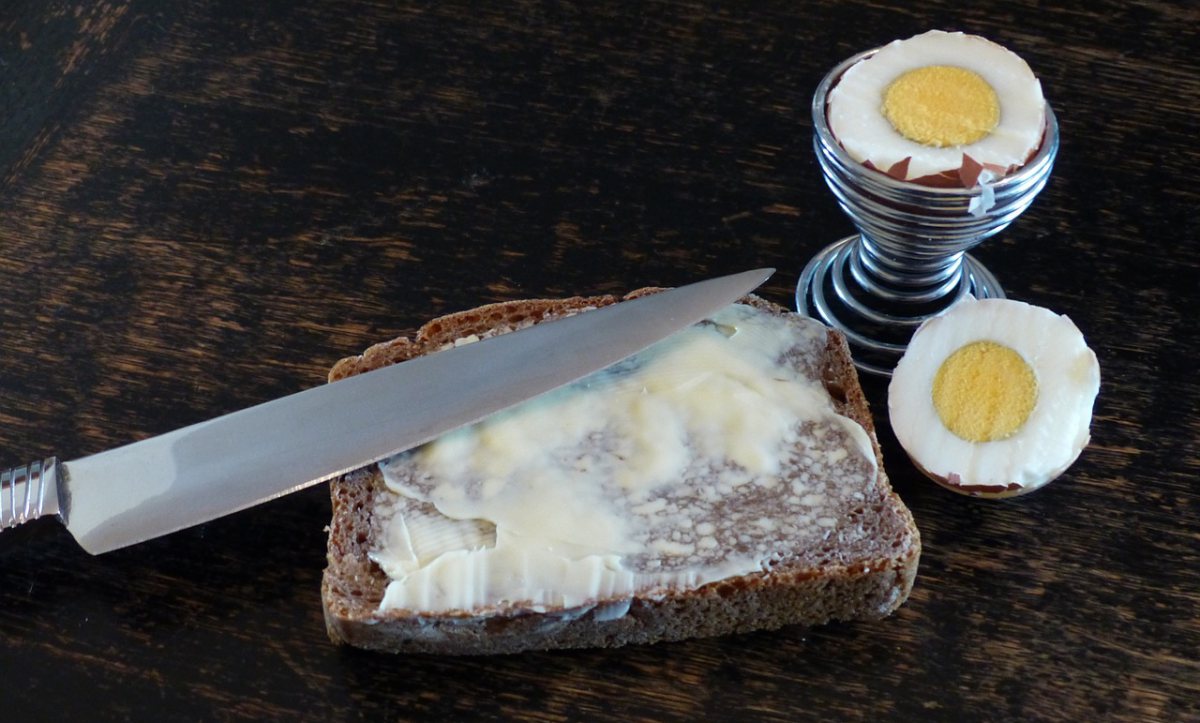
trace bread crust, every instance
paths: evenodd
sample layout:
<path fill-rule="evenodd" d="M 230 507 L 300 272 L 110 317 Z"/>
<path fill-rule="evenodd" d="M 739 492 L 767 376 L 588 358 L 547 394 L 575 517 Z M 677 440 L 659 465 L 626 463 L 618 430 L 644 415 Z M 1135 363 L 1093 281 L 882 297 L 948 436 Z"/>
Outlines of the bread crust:
<path fill-rule="evenodd" d="M 414 616 L 395 611 L 378 611 L 389 578 L 368 556 L 377 525 L 371 513 L 377 496 L 388 492 L 376 466 L 357 470 L 333 481 L 330 488 L 333 510 L 322 593 L 327 630 L 332 641 L 380 651 L 449 654 L 503 654 L 535 649 L 611 647 L 779 628 L 786 625 L 814 626 L 833 620 L 879 619 L 890 614 L 907 599 L 915 580 L 921 548 L 919 533 L 908 509 L 891 489 L 885 473 L 873 421 L 844 337 L 834 330 L 828 330 L 822 377 L 838 412 L 860 424 L 870 437 L 877 460 L 879 501 L 862 512 L 865 520 L 880 527 L 875 553 L 816 565 L 782 561 L 761 572 L 651 598 L 634 597 L 624 614 L 615 614 L 610 604 L 565 611 L 479 616 L 449 615 Z M 373 345 L 362 354 L 339 361 L 329 373 L 330 382 L 436 351 L 468 336 L 487 337 L 546 320 L 618 302 L 622 298 L 606 295 L 503 302 L 440 317 L 424 325 L 413 336 Z M 779 315 L 791 312 L 759 297 L 747 296 L 742 302 Z M 629 299 L 661 290 L 647 287 L 624 296 Z"/>

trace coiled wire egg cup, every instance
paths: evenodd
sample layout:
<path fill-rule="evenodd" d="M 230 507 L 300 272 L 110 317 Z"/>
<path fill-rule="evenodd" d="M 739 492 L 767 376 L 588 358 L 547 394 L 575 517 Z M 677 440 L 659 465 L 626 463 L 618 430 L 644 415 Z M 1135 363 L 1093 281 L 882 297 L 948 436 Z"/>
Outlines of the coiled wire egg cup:
<path fill-rule="evenodd" d="M 1043 141 L 1039 149 L 1023 167 L 989 186 L 994 199 L 986 198 L 984 189 L 940 188 L 901 181 L 858 163 L 844 150 L 829 128 L 826 109 L 828 93 L 847 68 L 877 51 L 869 50 L 841 62 L 819 83 L 813 98 L 814 147 L 825 181 L 859 232 L 825 247 L 805 266 L 796 288 L 796 305 L 799 312 L 817 318 L 846 335 L 857 367 L 867 373 L 889 377 L 917 326 L 969 295 L 979 298 L 1004 298 L 1004 292 L 994 274 L 966 252 L 1002 230 L 1027 209 L 1049 178 L 1059 146 L 1058 121 L 1047 103 Z"/>

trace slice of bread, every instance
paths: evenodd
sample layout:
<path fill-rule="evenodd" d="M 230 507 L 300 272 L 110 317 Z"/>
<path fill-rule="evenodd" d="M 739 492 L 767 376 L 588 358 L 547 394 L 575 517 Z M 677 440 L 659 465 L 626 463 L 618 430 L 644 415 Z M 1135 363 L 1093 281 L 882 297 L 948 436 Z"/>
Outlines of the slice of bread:
<path fill-rule="evenodd" d="M 840 493 L 835 486 L 823 488 L 836 517 L 822 519 L 828 531 L 795 544 L 789 539 L 778 540 L 779 551 L 758 571 L 691 587 L 593 600 L 569 608 L 538 606 L 497 607 L 433 612 L 380 607 L 391 579 L 373 559 L 383 537 L 385 524 L 405 498 L 388 489 L 378 464 L 352 472 L 331 483 L 333 511 L 322 591 L 328 633 L 333 641 L 375 650 L 443 654 L 495 654 L 537 649 L 620 646 L 777 628 L 786 625 L 818 625 L 832 620 L 879 619 L 891 613 L 907 599 L 916 575 L 921 542 L 911 514 L 891 488 L 884 473 L 872 419 L 843 336 L 829 329 L 817 366 L 806 372 L 818 377 L 836 412 L 856 422 L 866 432 L 875 455 L 875 475 L 856 490 Z M 340 360 L 329 373 L 332 381 L 436 351 L 459 342 L 501 334 L 532 324 L 621 301 L 613 295 L 499 303 L 438 318 L 423 326 L 415 335 L 375 345 L 361 355 Z M 807 474 L 800 455 L 793 455 L 779 476 L 785 483 Z M 788 310 L 751 295 L 741 302 L 773 315 L 789 315 Z M 656 291 L 642 288 L 626 298 Z"/>

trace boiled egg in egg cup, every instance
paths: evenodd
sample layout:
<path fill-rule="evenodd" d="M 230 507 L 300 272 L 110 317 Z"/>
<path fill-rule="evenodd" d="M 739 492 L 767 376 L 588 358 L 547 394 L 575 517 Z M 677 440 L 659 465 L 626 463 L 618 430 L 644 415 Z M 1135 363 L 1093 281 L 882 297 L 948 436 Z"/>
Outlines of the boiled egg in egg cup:
<path fill-rule="evenodd" d="M 1039 80 L 1025 60 L 1000 45 L 978 36 L 936 30 L 889 44 L 847 68 L 828 92 L 826 112 L 829 130 L 853 160 L 900 180 L 931 186 L 969 188 L 998 179 L 1023 166 L 1040 147 L 1046 123 L 1045 102 Z"/>
<path fill-rule="evenodd" d="M 897 438 L 917 468 L 946 488 L 967 495 L 990 498 L 1012 497 L 1037 490 L 1063 473 L 1075 461 L 1089 441 L 1092 412 L 1100 382 L 1098 360 L 1071 319 L 1028 303 L 1006 299 L 968 299 L 920 325 L 895 368 L 888 389 L 889 420 Z"/>
<path fill-rule="evenodd" d="M 796 288 L 796 308 L 845 333 L 860 371 L 889 376 L 917 325 L 966 299 L 1003 298 L 1005 293 L 996 277 L 967 251 L 1003 230 L 1025 211 L 1047 183 L 1059 148 L 1058 124 L 1035 75 L 1024 61 L 1003 47 L 977 36 L 932 31 L 853 56 L 834 68 L 818 86 L 813 98 L 814 148 L 827 184 L 858 232 L 824 248 L 807 263 Z"/>

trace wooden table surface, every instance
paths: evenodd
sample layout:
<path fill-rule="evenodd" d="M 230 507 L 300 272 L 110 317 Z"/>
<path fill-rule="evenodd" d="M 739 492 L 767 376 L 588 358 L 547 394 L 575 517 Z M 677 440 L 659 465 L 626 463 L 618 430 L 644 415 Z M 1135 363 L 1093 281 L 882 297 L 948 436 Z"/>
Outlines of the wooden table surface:
<path fill-rule="evenodd" d="M 1200 718 L 1200 385 L 1196 376 L 1200 190 L 1196 111 L 1200 101 L 1200 11 L 1190 3 L 951 2 L 649 3 L 294 2 L 3 1 L 0 14 L 0 467 L 52 455 L 72 459 L 322 383 L 334 360 L 412 329 L 431 316 L 501 299 L 620 291 L 768 265 L 780 269 L 761 293 L 787 305 L 806 259 L 852 229 L 823 184 L 811 147 L 810 95 L 826 70 L 853 53 L 934 27 L 981 33 L 1019 52 L 1038 73 L 1061 124 L 1062 148 L 1052 181 L 1025 216 L 976 251 L 1013 296 L 1072 316 L 1099 356 L 1103 378 L 1089 448 L 1062 479 L 1026 498 L 1001 503 L 969 500 L 938 489 L 914 471 L 888 431 L 883 384 L 866 381 L 894 485 L 915 514 L 925 548 L 912 599 L 890 619 L 610 651 L 573 651 L 476 660 L 386 656 L 335 647 L 325 637 L 319 595 L 329 503 L 323 486 L 113 554 L 89 557 L 53 519 L 0 534 L 0 716 L 5 720 L 459 719 L 1175 720 Z"/>

